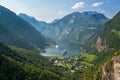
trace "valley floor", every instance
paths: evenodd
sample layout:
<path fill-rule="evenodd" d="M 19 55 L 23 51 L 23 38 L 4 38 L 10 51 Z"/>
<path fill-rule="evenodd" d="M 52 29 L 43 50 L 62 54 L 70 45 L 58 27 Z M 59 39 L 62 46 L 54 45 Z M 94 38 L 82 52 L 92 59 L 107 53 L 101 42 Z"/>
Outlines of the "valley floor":
<path fill-rule="evenodd" d="M 96 56 L 91 54 L 83 54 L 85 55 L 77 56 L 73 56 L 65 57 L 63 56 L 59 57 L 61 56 L 58 57 L 54 56 L 48 57 L 50 62 L 51 60 L 53 64 L 57 66 L 60 66 L 65 68 L 67 72 L 73 73 L 79 71 L 82 73 L 86 70 L 87 70 L 91 67 L 94 67 L 94 64 L 92 63 L 96 58 Z"/>

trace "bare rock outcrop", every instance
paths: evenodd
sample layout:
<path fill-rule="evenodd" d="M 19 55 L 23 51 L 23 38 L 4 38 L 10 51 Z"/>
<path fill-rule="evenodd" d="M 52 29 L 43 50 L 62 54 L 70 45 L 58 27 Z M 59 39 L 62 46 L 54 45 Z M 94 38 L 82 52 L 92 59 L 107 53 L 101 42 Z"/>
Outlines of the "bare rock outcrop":
<path fill-rule="evenodd" d="M 98 75 L 94 77 L 94 80 L 120 80 L 120 56 L 115 56 L 117 57 L 113 57 L 111 61 L 106 63 L 104 63 L 104 64 L 100 70 L 98 71 L 100 72 L 96 74 Z"/>
<path fill-rule="evenodd" d="M 106 40 L 102 40 L 100 36 L 97 38 L 97 39 L 95 47 L 98 51 L 99 52 L 103 50 L 106 50 L 107 49 Z"/>

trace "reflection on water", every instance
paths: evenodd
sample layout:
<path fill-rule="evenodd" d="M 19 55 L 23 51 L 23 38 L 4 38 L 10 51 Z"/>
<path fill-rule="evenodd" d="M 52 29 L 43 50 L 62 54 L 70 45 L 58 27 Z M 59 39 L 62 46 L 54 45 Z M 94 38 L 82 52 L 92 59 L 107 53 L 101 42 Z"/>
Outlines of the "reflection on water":
<path fill-rule="evenodd" d="M 80 47 L 79 47 L 75 45 L 64 46 L 60 45 L 55 45 L 57 46 L 48 47 L 47 46 L 45 50 L 46 52 L 41 54 L 41 55 L 46 56 L 63 56 L 63 53 L 65 49 L 66 51 L 65 56 L 71 56 L 76 55 L 80 55 L 81 51 L 80 53 Z"/>
<path fill-rule="evenodd" d="M 62 56 L 61 51 L 62 53 L 62 50 L 54 47 L 49 47 L 45 49 L 46 51 L 46 52 L 41 54 L 41 55 L 46 56 Z"/>

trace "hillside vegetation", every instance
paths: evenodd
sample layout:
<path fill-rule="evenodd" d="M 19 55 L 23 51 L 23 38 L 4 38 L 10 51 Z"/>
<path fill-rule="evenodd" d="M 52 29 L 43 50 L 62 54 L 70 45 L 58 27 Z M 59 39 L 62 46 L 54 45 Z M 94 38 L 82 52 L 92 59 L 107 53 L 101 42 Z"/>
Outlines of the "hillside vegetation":
<path fill-rule="evenodd" d="M 39 32 L 31 25 L 27 22 L 21 18 L 19 17 L 14 13 L 6 8 L 2 6 L 0 6 L 0 42 L 1 42 L 8 45 L 17 46 L 17 47 L 26 49 L 31 50 L 38 50 L 40 51 L 46 47 L 44 46 L 48 46 L 50 43 L 54 42 L 53 41 L 49 39 L 46 37 L 45 37 Z"/>
<path fill-rule="evenodd" d="M 94 41 L 94 42 L 89 43 L 91 44 L 91 48 L 87 50 L 90 52 L 88 53 L 96 54 L 94 55 L 98 56 L 96 60 L 95 59 L 94 63 L 96 66 L 97 67 L 93 69 L 94 71 L 93 73 L 90 71 L 87 72 L 91 72 L 91 76 L 94 78 L 89 79 L 90 77 L 90 75 L 86 76 L 88 77 L 87 79 L 91 80 L 95 79 L 94 80 L 118 80 L 120 79 L 115 79 L 113 78 L 117 76 L 114 76 L 112 70 L 113 72 L 113 67 L 111 66 L 115 66 L 111 63 L 114 62 L 113 58 L 115 57 L 113 56 L 119 57 L 120 43 L 120 38 L 119 34 L 120 30 L 120 12 L 118 12 L 110 21 L 106 22 L 104 27 L 103 29 L 98 36 Z M 105 72 L 102 71 L 103 67 L 106 71 L 106 75 L 102 74 Z M 99 48 L 98 46 L 99 44 Z M 119 75 L 118 73 L 117 75 Z M 113 74 L 110 74 L 111 73 Z"/>
<path fill-rule="evenodd" d="M 13 51 L 12 50 L 1 43 L 0 44 L 0 79 L 3 80 L 51 80 L 51 79 L 55 80 L 59 80 L 60 78 L 60 76 L 59 76 L 53 72 L 50 72 L 52 71 L 46 69 L 47 66 L 48 68 L 48 64 L 50 67 L 50 63 L 47 61 L 46 61 L 47 59 L 41 56 L 38 57 L 40 58 L 35 57 L 35 54 L 31 55 L 33 54 L 26 54 L 26 53 L 25 51 L 24 55 L 18 53 Z M 36 61 L 40 61 L 42 62 L 37 62 L 37 64 L 38 64 L 40 65 L 36 65 L 38 67 L 35 67 L 35 63 L 34 65 L 32 61 L 32 60 L 36 60 L 34 59 L 39 59 Z M 31 57 L 32 57 L 32 59 L 28 59 Z M 49 63 L 46 63 L 47 62 Z"/>

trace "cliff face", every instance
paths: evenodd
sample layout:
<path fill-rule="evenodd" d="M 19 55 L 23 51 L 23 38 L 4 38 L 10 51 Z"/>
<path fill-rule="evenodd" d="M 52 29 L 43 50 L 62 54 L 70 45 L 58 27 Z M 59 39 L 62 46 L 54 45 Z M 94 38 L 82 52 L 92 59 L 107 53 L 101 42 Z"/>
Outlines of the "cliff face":
<path fill-rule="evenodd" d="M 110 62 L 106 63 L 104 63 L 104 64 L 100 70 L 99 69 L 98 74 L 99 75 L 95 76 L 94 80 L 120 80 L 120 56 L 116 56 L 118 57 L 113 57 Z"/>
<path fill-rule="evenodd" d="M 98 36 L 95 47 L 98 51 L 99 52 L 103 50 L 106 50 L 107 49 L 106 40 L 102 40 L 100 36 Z"/>
<path fill-rule="evenodd" d="M 113 60 L 114 64 L 113 62 L 113 67 L 114 73 L 113 74 L 114 80 L 120 80 L 120 56 L 118 57 L 114 57 Z"/>

